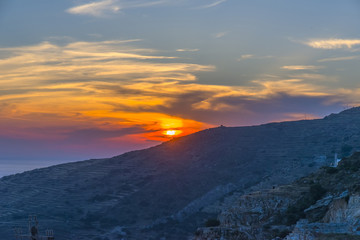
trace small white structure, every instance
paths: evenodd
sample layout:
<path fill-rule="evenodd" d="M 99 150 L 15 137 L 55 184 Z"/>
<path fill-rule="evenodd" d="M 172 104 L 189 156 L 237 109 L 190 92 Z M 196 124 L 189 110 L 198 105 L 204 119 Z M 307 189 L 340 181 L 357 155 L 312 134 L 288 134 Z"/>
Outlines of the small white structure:
<path fill-rule="evenodd" d="M 339 162 L 341 161 L 341 158 L 338 158 L 338 156 L 336 152 L 334 156 L 334 162 L 330 165 L 333 167 L 337 167 Z"/>

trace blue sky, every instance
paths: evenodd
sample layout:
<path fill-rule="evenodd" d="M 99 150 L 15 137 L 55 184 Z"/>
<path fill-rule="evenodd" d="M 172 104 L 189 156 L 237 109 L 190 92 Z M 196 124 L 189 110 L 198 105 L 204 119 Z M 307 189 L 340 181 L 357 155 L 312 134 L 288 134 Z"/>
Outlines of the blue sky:
<path fill-rule="evenodd" d="M 126 151 L 155 145 L 172 137 L 167 134 L 168 129 L 179 136 L 222 124 L 229 126 L 252 125 L 275 121 L 318 118 L 359 104 L 360 16 L 360 2 L 355 0 L 321 0 L 313 1 L 257 0 L 253 1 L 231 0 L 103 0 L 96 1 L 78 0 L 49 1 L 45 0 L 2 0 L 0 4 L 0 67 L 2 74 L 0 81 L 0 164 L 11 170 L 10 164 L 14 164 L 13 172 L 35 167 L 90 158 L 109 157 Z"/>

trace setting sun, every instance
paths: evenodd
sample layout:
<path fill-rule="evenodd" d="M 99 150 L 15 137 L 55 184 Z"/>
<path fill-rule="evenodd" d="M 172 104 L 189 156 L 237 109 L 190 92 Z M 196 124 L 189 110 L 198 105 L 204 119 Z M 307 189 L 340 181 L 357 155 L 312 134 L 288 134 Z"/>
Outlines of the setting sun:
<path fill-rule="evenodd" d="M 168 130 L 164 133 L 169 136 L 173 136 L 176 135 L 177 131 L 175 130 Z"/>

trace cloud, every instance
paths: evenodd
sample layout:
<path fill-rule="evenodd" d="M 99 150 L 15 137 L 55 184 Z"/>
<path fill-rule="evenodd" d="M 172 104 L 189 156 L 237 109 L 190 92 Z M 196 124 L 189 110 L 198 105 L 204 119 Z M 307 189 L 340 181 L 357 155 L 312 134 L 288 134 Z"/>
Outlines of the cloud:
<path fill-rule="evenodd" d="M 318 60 L 318 62 L 325 62 L 340 61 L 346 61 L 350 60 L 359 59 L 360 57 L 360 56 L 349 56 L 345 57 L 338 57 L 326 58 Z"/>
<path fill-rule="evenodd" d="M 351 49 L 353 46 L 360 45 L 360 39 L 341 39 L 332 38 L 328 39 L 313 39 L 303 43 L 311 47 L 321 49 L 335 49 L 346 48 Z"/>
<path fill-rule="evenodd" d="M 285 118 L 286 119 L 281 119 L 281 121 L 291 121 L 301 119 L 307 120 L 320 118 L 320 116 L 313 114 L 309 114 L 306 112 L 304 112 L 300 113 L 296 112 L 294 113 L 288 113 L 284 114 Z"/>
<path fill-rule="evenodd" d="M 168 4 L 169 2 L 169 0 L 165 0 L 151 1 L 137 1 L 131 0 L 129 1 L 124 3 L 124 8 L 133 8 L 148 7 L 152 6 Z"/>
<path fill-rule="evenodd" d="M 108 143 L 117 146 L 128 138 L 135 142 L 152 144 L 156 141 L 169 140 L 163 133 L 165 126 L 172 127 L 187 134 L 216 125 L 220 122 L 236 124 L 254 123 L 260 119 L 270 121 L 279 118 L 268 111 L 269 116 L 255 112 L 264 105 L 273 110 L 280 105 L 284 107 L 299 100 L 307 103 L 312 100 L 327 102 L 331 100 L 338 102 L 349 99 L 345 90 L 341 92 L 329 89 L 312 79 L 322 79 L 326 76 L 312 74 L 302 74 L 284 77 L 274 76 L 266 76 L 243 85 L 231 86 L 202 83 L 197 77 L 198 73 L 216 71 L 215 66 L 182 62 L 181 59 L 163 55 L 155 49 L 141 48 L 139 40 L 120 41 L 72 42 L 60 46 L 52 42 L 44 42 L 34 45 L 0 49 L 0 80 L 1 84 L 0 97 L 0 136 L 26 140 L 33 139 L 73 143 L 79 149 L 86 148 L 86 142 L 96 146 L 95 142 Z M 287 112 L 302 112 L 305 110 L 288 107 Z M 358 92 L 351 91 L 352 100 Z"/>
<path fill-rule="evenodd" d="M 94 141 L 96 142 L 102 139 L 102 140 L 111 139 L 124 136 L 131 134 L 136 134 L 145 132 L 141 125 L 140 126 L 136 126 L 119 129 L 108 129 L 96 128 L 78 129 L 69 131 L 69 130 L 63 133 L 64 137 L 67 139 L 68 143 L 77 143 Z"/>
<path fill-rule="evenodd" d="M 290 70 L 315 70 L 323 68 L 323 66 L 306 65 L 286 65 L 288 66 L 284 66 L 280 67 L 283 69 Z"/>
<path fill-rule="evenodd" d="M 236 126 L 260 124 L 272 121 L 295 120 L 304 119 L 304 113 L 310 114 L 315 113 L 319 116 L 326 114 L 332 111 L 337 111 L 342 100 L 338 98 L 334 101 L 333 93 L 323 94 L 321 89 L 313 90 L 303 88 L 301 92 L 297 93 L 295 89 L 290 91 L 290 95 L 286 93 L 287 87 L 295 88 L 298 86 L 294 81 L 293 85 L 288 83 L 274 82 L 266 82 L 267 86 L 255 85 L 248 89 L 244 88 L 235 90 L 232 94 L 226 94 L 222 96 L 212 97 L 211 93 L 206 96 L 194 93 L 192 97 L 187 95 L 186 99 L 193 99 L 190 101 L 200 103 L 190 108 L 191 117 L 201 121 L 205 121 L 220 124 Z M 179 106 L 183 104 L 187 105 L 189 103 L 179 101 Z M 198 96 L 205 99 L 200 102 Z M 179 111 L 180 107 L 175 107 L 175 111 Z M 291 113 L 303 113 L 297 115 Z M 319 109 L 324 112 L 319 113 Z M 217 117 L 221 113 L 221 118 Z M 313 85 L 308 84 L 309 88 Z M 292 114 L 290 118 L 289 114 Z"/>
<path fill-rule="evenodd" d="M 218 33 L 217 33 L 213 36 L 216 38 L 221 38 L 228 34 L 228 32 L 220 32 Z"/>
<path fill-rule="evenodd" d="M 246 55 L 241 55 L 241 57 L 239 58 L 244 59 L 250 59 L 256 57 L 254 55 L 250 54 L 244 54 Z"/>
<path fill-rule="evenodd" d="M 250 59 L 257 59 L 261 60 L 262 59 L 266 59 L 273 58 L 273 56 L 258 56 L 251 54 L 243 54 L 245 55 L 241 55 L 240 58 L 237 59 L 237 61 L 240 61 Z"/>
<path fill-rule="evenodd" d="M 132 132 L 120 130 L 125 134 L 136 135 L 140 139 L 165 140 L 161 127 L 161 119 L 168 119 L 174 117 L 156 110 L 161 106 L 170 105 L 172 101 L 179 93 L 182 86 L 181 82 L 192 82 L 197 80 L 194 72 L 209 71 L 215 70 L 214 66 L 177 62 L 175 57 L 159 55 L 157 50 L 140 48 L 133 46 L 139 40 L 126 40 L 124 41 L 73 42 L 63 45 L 58 45 L 51 42 L 43 42 L 36 45 L 0 49 L 0 69 L 2 73 L 0 80 L 2 87 L 0 91 L 0 126 L 1 134 L 23 138 L 40 138 L 59 137 L 64 136 L 63 132 L 56 134 L 40 134 L 42 128 L 65 128 L 78 129 L 83 136 L 83 129 L 104 129 L 104 134 L 98 134 L 97 140 L 108 131 L 119 129 L 142 129 L 142 131 Z M 183 135 L 199 130 L 203 124 L 193 120 L 180 118 L 184 123 Z M 68 136 L 75 139 L 74 135 Z M 87 131 L 85 135 L 91 133 Z"/>
<path fill-rule="evenodd" d="M 218 5 L 223 3 L 227 1 L 228 0 L 219 0 L 214 2 L 210 4 L 208 4 L 197 8 L 201 8 L 202 9 L 216 7 Z"/>
<path fill-rule="evenodd" d="M 193 49 L 186 48 L 182 49 L 178 49 L 175 51 L 180 52 L 196 52 L 200 50 L 198 49 Z"/>
<path fill-rule="evenodd" d="M 312 81 L 316 80 L 320 81 L 335 82 L 337 81 L 337 79 L 336 77 L 328 76 L 320 74 L 313 74 L 306 73 L 302 74 L 298 74 L 290 75 L 291 78 L 296 79 L 301 79 L 305 81 L 306 80 Z"/>
<path fill-rule="evenodd" d="M 65 11 L 71 14 L 86 15 L 90 15 L 96 17 L 102 17 L 111 14 L 116 13 L 123 9 L 136 8 L 149 7 L 159 5 L 167 4 L 168 2 L 167 0 L 149 1 L 133 1 L 108 0 L 104 0 L 100 1 L 92 2 L 89 3 L 73 7 Z"/>
<path fill-rule="evenodd" d="M 92 2 L 85 4 L 73 7 L 66 10 L 68 13 L 82 15 L 89 15 L 97 17 L 104 16 L 104 14 L 109 13 L 114 13 L 118 12 L 121 8 L 117 1 L 115 0 L 101 0 L 103 1 Z"/>
<path fill-rule="evenodd" d="M 11 54 L 11 56 L 6 58 L 0 59 L 0 69 L 3 73 L 0 78 L 3 83 L 10 82 L 17 82 L 22 85 L 33 85 L 42 81 L 48 81 L 58 82 L 60 78 L 62 81 L 79 82 L 86 81 L 90 78 L 96 80 L 130 78 L 134 81 L 141 78 L 164 78 L 181 80 L 193 80 L 197 78 L 189 72 L 196 71 L 210 71 L 214 69 L 212 66 L 206 66 L 194 64 L 179 63 L 155 62 L 157 60 L 175 59 L 173 56 L 167 56 L 157 55 L 155 50 L 151 49 L 144 49 L 132 47 L 128 45 L 136 41 L 113 41 L 91 42 L 74 42 L 61 46 L 48 42 L 44 42 L 37 45 L 14 48 L 0 49 L 5 54 Z M 31 84 L 28 80 L 32 80 Z"/>

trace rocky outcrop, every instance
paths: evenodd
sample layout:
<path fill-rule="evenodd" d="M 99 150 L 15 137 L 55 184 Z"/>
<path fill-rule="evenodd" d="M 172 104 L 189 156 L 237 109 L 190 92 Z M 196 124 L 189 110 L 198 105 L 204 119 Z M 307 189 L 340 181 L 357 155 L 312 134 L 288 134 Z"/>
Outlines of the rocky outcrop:
<path fill-rule="evenodd" d="M 347 195 L 347 196 L 340 198 L 335 198 L 330 205 L 328 211 L 323 219 L 323 222 L 328 223 L 345 223 L 352 227 L 354 233 L 355 232 L 359 231 L 360 223 L 360 195 L 350 195 L 352 196 Z"/>
<path fill-rule="evenodd" d="M 284 212 L 287 208 L 294 200 L 291 195 L 281 189 L 276 189 L 274 190 L 251 193 L 243 196 L 231 207 L 222 212 L 218 217 L 224 227 L 255 226 L 261 226 L 268 221 L 277 214 Z"/>
<path fill-rule="evenodd" d="M 202 240 L 229 239 L 239 236 L 239 233 L 246 235 L 246 239 L 273 239 L 296 240 L 313 240 L 360 239 L 360 190 L 356 183 L 360 181 L 360 153 L 356 153 L 352 157 L 343 159 L 337 168 L 326 167 L 307 177 L 299 179 L 292 184 L 269 190 L 247 194 L 237 198 L 233 205 L 224 209 L 218 217 L 220 224 L 217 228 L 200 228 L 197 235 L 193 239 Z M 295 225 L 289 224 L 295 219 L 297 221 Z M 317 194 L 320 191 L 324 193 L 321 195 Z M 317 197 L 322 197 L 315 201 Z M 233 236 L 229 233 L 233 232 Z"/>
<path fill-rule="evenodd" d="M 253 236 L 248 234 L 249 230 L 245 231 L 243 230 L 245 229 L 239 229 L 220 227 L 212 227 L 210 228 L 200 228 L 196 231 L 195 235 L 196 235 L 194 239 L 199 240 L 251 240 L 256 240 Z"/>
<path fill-rule="evenodd" d="M 360 235 L 360 195 L 353 195 L 351 196 L 344 194 L 336 197 L 328 196 L 326 199 L 326 203 L 332 197 L 331 201 L 327 204 L 328 210 L 325 215 L 320 222 L 311 223 L 306 220 L 302 220 L 297 223 L 294 230 L 285 240 L 297 240 L 308 239 L 310 235 L 315 239 L 320 234 L 341 234 L 356 235 Z M 317 208 L 313 208 L 314 211 Z M 319 203 L 316 204 L 318 207 Z"/>
<path fill-rule="evenodd" d="M 198 228 L 197 235 L 194 239 L 199 240 L 232 239 L 247 239 L 251 240 L 262 239 L 269 239 L 273 235 L 273 231 L 277 233 L 283 232 L 287 232 L 289 228 L 285 226 L 278 226 L 271 230 L 266 228 L 267 225 L 276 220 L 276 217 L 284 213 L 290 205 L 296 201 L 299 192 L 288 186 L 283 186 L 278 188 L 250 193 L 242 196 L 235 201 L 218 216 L 220 222 L 220 226 L 213 228 Z"/>

